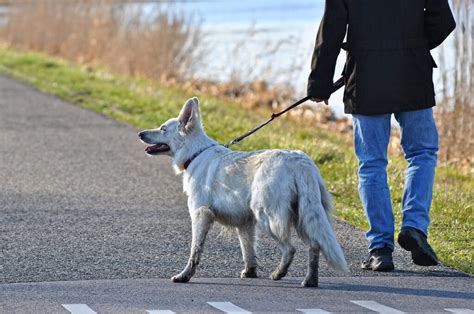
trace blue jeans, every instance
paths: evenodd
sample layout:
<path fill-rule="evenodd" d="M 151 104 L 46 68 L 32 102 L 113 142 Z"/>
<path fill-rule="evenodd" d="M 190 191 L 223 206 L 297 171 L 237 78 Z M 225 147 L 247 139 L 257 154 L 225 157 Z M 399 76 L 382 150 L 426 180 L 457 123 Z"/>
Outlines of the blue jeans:
<path fill-rule="evenodd" d="M 391 113 L 382 115 L 353 115 L 355 152 L 359 161 L 359 195 L 369 223 L 369 229 L 365 236 L 369 242 L 369 250 L 385 247 L 394 248 L 394 218 L 392 210 L 390 192 L 387 180 L 387 150 L 389 142 L 391 127 Z M 401 129 L 401 143 L 408 165 L 405 175 L 405 182 L 402 203 L 402 210 L 403 214 L 402 227 L 413 227 L 427 235 L 429 223 L 429 211 L 431 203 L 438 148 L 438 135 L 431 108 L 415 111 L 396 113 L 395 117 Z"/>

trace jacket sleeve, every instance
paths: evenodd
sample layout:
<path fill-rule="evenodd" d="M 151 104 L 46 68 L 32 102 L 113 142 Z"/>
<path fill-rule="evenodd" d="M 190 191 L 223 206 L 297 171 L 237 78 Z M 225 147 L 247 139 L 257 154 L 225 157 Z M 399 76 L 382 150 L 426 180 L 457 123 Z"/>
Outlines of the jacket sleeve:
<path fill-rule="evenodd" d="M 327 99 L 330 97 L 332 90 L 334 73 L 337 59 L 339 53 L 346 33 L 347 25 L 347 9 L 344 0 L 326 0 L 324 14 L 317 34 L 316 41 L 311 64 L 311 72 L 309 76 L 307 92 L 308 96 L 323 99 Z"/>
<path fill-rule="evenodd" d="M 425 10 L 424 19 L 425 35 L 428 40 L 430 49 L 435 48 L 440 45 L 455 28 L 456 24 L 451 10 L 449 6 L 448 0 L 425 0 Z"/>

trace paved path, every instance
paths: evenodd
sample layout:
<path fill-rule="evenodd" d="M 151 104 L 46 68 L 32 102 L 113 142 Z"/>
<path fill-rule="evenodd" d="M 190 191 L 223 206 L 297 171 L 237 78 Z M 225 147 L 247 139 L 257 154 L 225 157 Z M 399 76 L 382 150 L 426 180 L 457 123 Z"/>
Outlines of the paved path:
<path fill-rule="evenodd" d="M 54 313 L 67 313 L 66 309 L 89 309 L 99 313 L 145 313 L 152 310 L 166 310 L 176 312 L 205 312 L 232 311 L 232 305 L 249 312 L 295 312 L 299 309 L 313 310 L 317 309 L 328 312 L 370 312 L 369 309 L 395 313 L 405 312 L 448 313 L 445 309 L 474 309 L 471 278 L 450 277 L 445 279 L 442 287 L 436 277 L 410 277 L 330 277 L 322 278 L 320 288 L 316 289 L 304 289 L 297 287 L 302 278 L 291 278 L 277 283 L 268 279 L 219 279 L 199 278 L 186 285 L 174 284 L 166 280 L 135 280 L 87 281 L 0 285 L 0 308 L 9 313 L 15 312 L 19 306 L 24 311 Z M 88 313 L 76 311 L 75 313 Z"/>
<path fill-rule="evenodd" d="M 181 270 L 187 261 L 190 238 L 190 223 L 179 177 L 175 176 L 166 158 L 147 158 L 136 136 L 137 130 L 103 116 L 64 102 L 9 78 L 0 76 L 0 246 L 1 250 L 0 277 L 1 290 L 6 292 L 24 286 L 12 285 L 7 283 L 126 279 L 151 279 L 168 278 Z M 351 272 L 342 280 L 322 262 L 321 273 L 327 284 L 349 282 L 357 276 L 376 276 L 380 278 L 360 280 L 391 282 L 391 278 L 399 276 L 426 277 L 441 288 L 446 280 L 472 283 L 472 278 L 462 278 L 464 274 L 443 266 L 423 268 L 412 265 L 408 254 L 397 248 L 395 255 L 396 271 L 389 274 L 380 274 L 360 271 L 359 265 L 366 252 L 366 245 L 362 231 L 342 222 L 336 222 L 335 228 L 349 262 Z M 195 277 L 205 281 L 211 278 L 237 278 L 242 266 L 237 237 L 225 237 L 216 226 L 209 236 L 201 265 Z M 274 242 L 263 236 L 260 242 L 259 275 L 265 279 L 278 263 L 279 254 Z M 291 277 L 304 276 L 306 257 L 304 247 L 298 242 L 298 251 L 287 282 L 293 284 Z M 201 289 L 200 285 L 189 285 L 184 288 L 166 284 L 167 289 Z M 257 279 L 255 285 L 270 284 L 263 279 Z M 412 279 L 413 283 L 423 287 L 425 281 Z M 241 281 L 221 279 L 235 286 Z M 74 288 L 74 284 L 64 282 L 64 287 Z M 31 285 L 32 292 L 42 286 Z M 160 287 L 165 283 L 158 280 Z"/>

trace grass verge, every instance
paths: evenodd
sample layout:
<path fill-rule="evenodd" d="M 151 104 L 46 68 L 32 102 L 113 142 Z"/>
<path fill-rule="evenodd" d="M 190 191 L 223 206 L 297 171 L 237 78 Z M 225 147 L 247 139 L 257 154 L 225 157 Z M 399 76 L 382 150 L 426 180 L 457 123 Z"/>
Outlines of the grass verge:
<path fill-rule="evenodd" d="M 177 115 L 184 101 L 191 96 L 178 88 L 166 88 L 150 81 L 113 75 L 101 69 L 75 65 L 39 53 L 26 53 L 0 47 L 0 72 L 18 78 L 44 91 L 81 106 L 130 124 L 140 129 L 156 127 L 169 118 Z M 257 133 L 239 144 L 235 149 L 244 150 L 252 150 L 266 148 L 284 148 L 305 150 L 318 165 L 329 189 L 334 195 L 336 214 L 339 218 L 364 229 L 368 226 L 357 194 L 357 163 L 351 146 L 337 134 L 329 133 L 313 127 L 305 126 L 283 119 L 274 122 L 263 131 Z M 444 263 L 472 274 L 474 273 L 473 252 L 473 233 L 474 227 L 472 209 L 474 202 L 474 178 L 460 173 L 451 168 L 439 167 L 437 174 L 431 217 L 430 241 Z M 245 110 L 235 104 L 204 95 L 195 95 L 201 98 L 204 123 L 208 134 L 220 142 L 225 142 L 249 129 L 268 117 L 269 111 Z M 388 167 L 393 204 L 398 229 L 401 217 L 400 204 L 403 188 L 405 162 L 402 158 L 392 157 Z"/>

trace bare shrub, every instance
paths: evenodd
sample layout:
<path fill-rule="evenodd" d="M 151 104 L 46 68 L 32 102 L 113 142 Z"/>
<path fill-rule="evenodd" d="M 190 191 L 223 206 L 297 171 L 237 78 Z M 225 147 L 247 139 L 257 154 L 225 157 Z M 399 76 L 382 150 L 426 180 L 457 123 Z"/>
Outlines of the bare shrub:
<path fill-rule="evenodd" d="M 240 103 L 246 108 L 264 107 L 269 108 L 276 108 L 290 103 L 295 96 L 294 82 L 297 76 L 301 75 L 306 60 L 295 55 L 298 51 L 299 39 L 291 35 L 281 36 L 276 40 L 269 29 L 256 27 L 256 25 L 251 25 L 246 29 L 232 30 L 232 39 L 220 53 L 220 66 L 209 60 L 206 72 L 208 77 L 214 77 L 218 79 L 210 80 L 202 79 L 188 81 L 184 87 L 190 90 L 198 90 L 205 93 L 234 100 Z M 288 58 L 288 54 L 295 57 Z M 281 64 L 284 58 L 285 63 Z"/>
<path fill-rule="evenodd" d="M 5 27 L 0 28 L 0 38 L 13 46 L 47 53 L 82 63 L 97 63 L 124 74 L 138 75 L 157 80 L 182 79 L 192 74 L 201 57 L 198 45 L 202 38 L 200 27 L 188 18 L 172 12 L 163 10 L 159 4 L 155 5 L 156 10 L 151 13 L 124 1 L 100 0 L 102 1 L 84 0 L 71 1 L 65 0 L 41 0 L 39 1 L 23 1 L 17 4 L 12 4 Z"/>
<path fill-rule="evenodd" d="M 436 116 L 440 134 L 440 159 L 444 162 L 466 170 L 474 174 L 474 104 L 473 100 L 474 94 L 474 21 L 474 7 L 471 0 L 453 0 L 453 9 L 457 18 L 457 27 L 452 40 L 440 47 L 439 64 L 441 72 L 442 98 L 436 111 Z"/>

